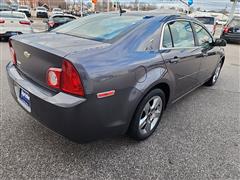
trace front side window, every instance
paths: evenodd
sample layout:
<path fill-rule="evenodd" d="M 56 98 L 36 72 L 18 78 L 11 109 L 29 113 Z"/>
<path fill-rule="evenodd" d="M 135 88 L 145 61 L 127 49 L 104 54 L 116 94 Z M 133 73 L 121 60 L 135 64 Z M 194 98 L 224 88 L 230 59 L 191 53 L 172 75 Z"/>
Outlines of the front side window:
<path fill-rule="evenodd" d="M 173 46 L 177 48 L 194 47 L 195 45 L 194 37 L 192 28 L 190 22 L 184 21 L 177 21 L 169 23 L 169 26 L 172 34 L 173 42 Z"/>
<path fill-rule="evenodd" d="M 201 46 L 205 46 L 203 45 L 211 43 L 213 42 L 213 40 L 211 36 L 202 26 L 195 23 L 193 23 L 193 25 L 195 29 L 197 38 L 199 42 L 200 47 Z"/>

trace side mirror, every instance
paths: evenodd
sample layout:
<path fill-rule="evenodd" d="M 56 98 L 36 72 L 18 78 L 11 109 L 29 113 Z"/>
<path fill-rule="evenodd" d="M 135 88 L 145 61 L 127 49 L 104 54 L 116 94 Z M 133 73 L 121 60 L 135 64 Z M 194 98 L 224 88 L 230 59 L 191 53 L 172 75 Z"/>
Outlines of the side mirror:
<path fill-rule="evenodd" d="M 216 39 L 214 43 L 212 44 L 215 46 L 226 46 L 227 44 L 226 40 L 222 39 Z"/>
<path fill-rule="evenodd" d="M 44 18 L 43 23 L 47 23 L 48 21 L 49 20 L 45 19 Z"/>
<path fill-rule="evenodd" d="M 29 21 L 32 23 L 34 23 L 34 21 L 32 20 Z"/>

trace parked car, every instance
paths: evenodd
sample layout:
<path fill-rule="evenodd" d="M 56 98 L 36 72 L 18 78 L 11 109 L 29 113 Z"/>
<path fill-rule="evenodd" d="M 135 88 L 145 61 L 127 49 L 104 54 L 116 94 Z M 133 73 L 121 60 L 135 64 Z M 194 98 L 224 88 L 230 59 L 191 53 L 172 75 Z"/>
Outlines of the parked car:
<path fill-rule="evenodd" d="M 212 34 L 213 35 L 214 35 L 216 31 L 216 27 L 217 23 L 216 22 L 216 18 L 211 16 L 196 16 L 195 18 L 197 19 L 204 24 L 207 28 Z"/>
<path fill-rule="evenodd" d="M 11 4 L 10 7 L 12 11 L 18 11 L 18 4 Z"/>
<path fill-rule="evenodd" d="M 10 11 L 11 9 L 9 5 L 4 3 L 0 3 L 0 11 Z"/>
<path fill-rule="evenodd" d="M 36 10 L 36 17 L 39 18 L 48 18 L 48 12 L 46 8 L 44 7 L 37 7 Z"/>
<path fill-rule="evenodd" d="M 28 19 L 24 13 L 13 11 L 1 11 L 0 14 L 0 39 L 7 39 L 12 36 L 15 35 L 28 33 L 32 33 L 33 31 L 31 25 L 31 21 L 29 20 Z"/>
<path fill-rule="evenodd" d="M 221 38 L 225 39 L 227 42 L 240 43 L 240 17 L 235 17 L 229 22 L 231 23 L 229 23 L 225 26 L 221 36 Z"/>
<path fill-rule="evenodd" d="M 225 59 L 224 50 L 221 46 L 226 46 L 225 40 L 219 39 L 214 40 L 212 36 L 200 22 L 195 19 L 183 16 L 169 15 L 152 15 L 154 14 L 138 13 L 126 13 L 121 16 L 117 13 L 106 13 L 85 17 L 61 26 L 50 32 L 31 35 L 15 36 L 8 42 L 14 59 L 6 66 L 11 93 L 20 106 L 47 127 L 72 140 L 81 142 L 128 133 L 132 137 L 138 140 L 143 140 L 149 137 L 156 129 L 161 119 L 164 109 L 203 84 L 211 86 L 217 82 Z"/>
<path fill-rule="evenodd" d="M 51 16 L 47 21 L 43 21 L 46 22 L 48 27 L 48 31 L 50 31 L 62 25 L 72 21 L 76 19 L 77 18 L 71 15 L 55 15 Z"/>
<path fill-rule="evenodd" d="M 53 8 L 52 13 L 52 15 L 59 14 L 63 14 L 63 11 L 59 8 Z"/>
<path fill-rule="evenodd" d="M 18 9 L 19 12 L 21 12 L 25 13 L 27 17 L 31 17 L 31 12 L 29 6 L 22 5 L 24 6 L 19 6 Z"/>

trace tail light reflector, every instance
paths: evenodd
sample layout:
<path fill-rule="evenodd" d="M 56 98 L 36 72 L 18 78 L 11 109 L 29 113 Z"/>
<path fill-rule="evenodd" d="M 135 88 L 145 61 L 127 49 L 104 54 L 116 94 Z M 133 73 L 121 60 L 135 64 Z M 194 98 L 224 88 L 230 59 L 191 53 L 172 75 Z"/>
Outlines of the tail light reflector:
<path fill-rule="evenodd" d="M 5 20 L 0 18 L 0 24 L 6 23 L 5 22 Z"/>
<path fill-rule="evenodd" d="M 31 23 L 28 21 L 19 21 L 20 24 L 26 25 L 30 25 Z"/>
<path fill-rule="evenodd" d="M 62 68 L 49 68 L 47 74 L 47 84 L 52 88 L 58 89 L 63 91 L 67 93 L 73 94 L 75 95 L 84 96 L 84 89 L 78 72 L 72 64 L 72 63 L 66 60 L 64 60 L 62 66 Z"/>
<path fill-rule="evenodd" d="M 12 57 L 12 61 L 15 66 L 17 63 L 16 53 L 14 49 L 13 48 L 12 43 L 10 38 L 9 43 L 9 45 L 10 53 Z"/>

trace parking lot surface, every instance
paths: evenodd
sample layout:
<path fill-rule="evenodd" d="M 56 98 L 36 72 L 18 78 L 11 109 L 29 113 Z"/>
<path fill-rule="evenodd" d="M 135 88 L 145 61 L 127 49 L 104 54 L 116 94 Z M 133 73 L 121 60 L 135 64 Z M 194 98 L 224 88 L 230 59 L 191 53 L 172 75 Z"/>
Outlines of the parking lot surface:
<path fill-rule="evenodd" d="M 125 137 L 120 137 L 105 139 L 85 144 L 77 144 L 66 139 L 56 134 L 44 127 L 22 109 L 13 99 L 10 94 L 7 82 L 5 67 L 11 58 L 9 52 L 7 43 L 0 43 L 0 100 L 1 104 L 0 123 L 0 179 L 26 179 L 30 178 L 43 179 L 50 179 L 54 178 L 63 179 L 153 179 L 162 179 L 166 180 L 173 179 L 240 179 L 240 46 L 231 44 L 226 47 L 226 58 L 222 73 L 217 84 L 213 87 L 202 87 L 191 93 L 171 107 L 167 109 L 155 134 L 147 140 L 142 142 L 137 142 Z"/>

